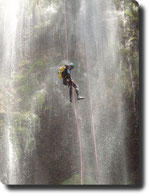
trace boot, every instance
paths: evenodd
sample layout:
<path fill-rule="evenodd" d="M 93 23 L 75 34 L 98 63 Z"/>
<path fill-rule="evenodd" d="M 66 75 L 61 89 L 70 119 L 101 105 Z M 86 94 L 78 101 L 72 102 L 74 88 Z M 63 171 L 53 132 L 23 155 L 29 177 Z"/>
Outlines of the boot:
<path fill-rule="evenodd" d="M 82 100 L 86 98 L 83 97 L 79 96 L 78 95 L 77 100 Z"/>

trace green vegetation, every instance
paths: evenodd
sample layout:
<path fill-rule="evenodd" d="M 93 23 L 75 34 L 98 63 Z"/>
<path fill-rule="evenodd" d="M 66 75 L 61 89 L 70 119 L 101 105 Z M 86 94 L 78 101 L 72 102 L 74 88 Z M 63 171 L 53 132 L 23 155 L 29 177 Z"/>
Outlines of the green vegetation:
<path fill-rule="evenodd" d="M 0 90 L 0 142 L 4 134 L 7 120 L 9 120 L 11 125 L 11 138 L 17 159 L 20 165 L 20 171 L 26 182 L 31 184 L 43 175 L 46 183 L 60 183 L 64 185 L 76 184 L 80 184 L 79 166 L 74 164 L 76 156 L 79 161 L 78 141 L 74 119 L 73 109 L 68 100 L 68 89 L 61 86 L 57 76 L 58 67 L 65 57 L 65 41 L 63 1 L 57 0 L 31 0 L 28 9 L 24 11 L 23 25 L 20 27 L 21 35 L 16 45 L 17 62 L 12 77 L 1 77 Z M 108 99 L 108 104 L 99 106 L 104 114 L 97 124 L 101 122 L 101 128 L 104 134 L 110 125 L 110 136 L 115 129 L 114 127 L 118 122 L 113 121 L 121 109 L 125 108 L 126 125 L 125 136 L 125 150 L 127 154 L 130 177 L 129 182 L 131 184 L 137 183 L 139 179 L 138 157 L 139 129 L 139 66 L 139 28 L 138 7 L 136 1 L 126 0 L 114 0 L 118 15 L 118 43 L 116 54 L 119 60 L 112 65 L 112 58 L 111 54 L 103 54 L 103 50 L 99 52 L 101 56 L 96 56 L 95 45 L 90 46 L 93 50 L 93 62 L 97 63 L 94 68 L 94 64 L 88 66 L 93 66 L 90 71 L 96 73 L 95 78 L 99 78 L 97 67 L 103 61 L 103 69 L 107 97 L 100 97 L 104 102 Z M 84 47 L 84 41 L 80 42 L 78 25 L 76 28 L 76 22 L 80 22 L 78 14 L 80 9 L 80 1 L 68 0 L 68 5 L 67 10 L 68 16 L 67 21 L 68 27 L 69 57 L 76 65 L 75 73 L 77 82 L 82 90 L 83 94 L 88 95 L 87 74 Z M 85 104 L 81 109 L 79 104 L 77 106 L 79 110 L 83 109 L 79 122 L 82 126 L 85 136 L 83 140 L 86 143 L 83 147 L 83 151 L 87 151 L 87 155 L 91 158 L 89 168 L 95 167 L 95 159 L 93 155 L 93 149 L 89 151 L 84 147 L 93 144 L 91 132 L 90 117 L 84 118 L 89 111 L 89 101 L 87 98 Z M 3 17 L 0 10 L 0 43 L 0 66 L 2 66 L 4 37 L 3 32 Z M 107 148 L 106 138 L 103 139 L 99 131 L 97 137 L 99 149 Z M 96 184 L 95 180 L 88 174 L 83 176 L 83 184 Z M 93 107 L 97 110 L 97 103 L 93 103 Z M 0 148 L 3 149 L 4 143 L 2 140 Z M 100 146 L 102 141 L 106 145 Z M 4 155 L 0 155 L 0 159 L 3 159 Z M 77 174 L 71 175 L 73 170 Z M 118 161 L 114 160 L 115 164 Z M 95 38 L 90 37 L 91 40 Z M 101 91 L 97 89 L 94 91 Z M 85 123 L 84 127 L 82 122 Z M 3 165 L 2 170 L 5 166 L 1 163 Z"/>
<path fill-rule="evenodd" d="M 74 174 L 71 178 L 63 182 L 62 185 L 79 185 L 82 183 L 80 182 L 81 180 L 80 174 Z M 95 185 L 98 183 L 93 179 L 91 178 L 93 177 L 87 176 L 83 176 L 83 184 L 86 185 Z"/>
<path fill-rule="evenodd" d="M 123 17 L 121 16 L 119 21 L 120 21 L 119 25 L 120 43 L 120 47 L 119 51 L 121 52 L 121 67 L 122 71 L 124 95 L 126 99 L 124 104 L 128 105 L 127 114 L 128 115 L 127 119 L 128 125 L 126 134 L 127 148 L 128 151 L 131 151 L 132 155 L 129 155 L 129 164 L 131 165 L 130 170 L 132 177 L 135 181 L 139 181 L 139 165 L 138 167 L 139 159 L 139 104 L 139 7 L 137 2 L 128 0 L 124 1 L 119 0 L 115 0 L 116 7 L 118 11 L 123 11 L 124 13 Z"/>

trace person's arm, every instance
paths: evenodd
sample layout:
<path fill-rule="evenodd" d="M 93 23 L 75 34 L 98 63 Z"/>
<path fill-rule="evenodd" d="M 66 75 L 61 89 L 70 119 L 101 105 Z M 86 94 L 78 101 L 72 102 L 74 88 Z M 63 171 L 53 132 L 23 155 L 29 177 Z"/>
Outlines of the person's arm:
<path fill-rule="evenodd" d="M 67 68 L 67 74 L 69 79 L 72 80 L 71 77 L 71 72 L 69 68 Z"/>

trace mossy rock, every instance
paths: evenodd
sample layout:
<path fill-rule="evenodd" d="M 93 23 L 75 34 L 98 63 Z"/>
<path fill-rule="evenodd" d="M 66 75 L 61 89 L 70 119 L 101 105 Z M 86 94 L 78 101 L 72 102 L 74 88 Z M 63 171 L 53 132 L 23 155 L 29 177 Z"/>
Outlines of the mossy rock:
<path fill-rule="evenodd" d="M 44 90 L 39 90 L 41 91 L 37 91 L 34 97 L 35 103 L 35 107 L 39 108 L 38 109 L 38 111 L 41 111 L 45 102 L 46 96 L 46 91 Z"/>
<path fill-rule="evenodd" d="M 80 174 L 74 174 L 71 178 L 66 180 L 63 182 L 62 181 L 62 185 L 81 185 L 81 179 Z M 83 185 L 95 185 L 98 183 L 90 176 L 83 176 Z"/>

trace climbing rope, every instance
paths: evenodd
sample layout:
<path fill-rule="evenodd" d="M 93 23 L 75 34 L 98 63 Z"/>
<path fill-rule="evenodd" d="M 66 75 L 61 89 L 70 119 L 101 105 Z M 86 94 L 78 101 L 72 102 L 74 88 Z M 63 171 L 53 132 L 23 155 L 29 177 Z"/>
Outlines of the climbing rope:
<path fill-rule="evenodd" d="M 79 126 L 78 117 L 76 107 L 75 95 L 74 92 L 73 83 L 72 81 L 73 100 L 74 110 L 76 122 L 76 124 L 78 135 L 79 142 L 80 152 L 80 183 L 83 184 L 83 168 L 82 153 L 82 149 L 81 138 Z M 68 62 L 68 60 L 68 37 L 67 26 L 67 22 L 66 7 L 66 0 L 64 0 L 64 17 L 65 29 L 65 33 L 66 49 L 66 58 Z"/>
<path fill-rule="evenodd" d="M 80 166 L 81 180 L 81 184 L 83 184 L 83 168 L 82 153 L 82 149 L 81 138 L 79 126 L 78 117 L 76 108 L 76 104 L 74 91 L 73 87 L 73 83 L 72 81 L 72 86 L 73 96 L 73 100 L 74 110 L 76 122 L 78 135 L 79 140 L 80 152 Z"/>
<path fill-rule="evenodd" d="M 65 31 L 65 35 L 66 49 L 66 58 L 68 62 L 68 35 L 67 26 L 67 22 L 66 9 L 66 0 L 64 0 L 64 17 Z"/>
<path fill-rule="evenodd" d="M 86 66 L 88 77 L 88 90 L 89 94 L 88 92 L 89 96 L 90 108 L 91 119 L 92 125 L 92 130 L 94 142 L 94 146 L 95 156 L 96 161 L 97 175 L 97 183 L 100 184 L 99 167 L 98 160 L 97 150 L 96 137 L 95 129 L 94 120 L 93 111 L 92 113 L 93 109 L 92 102 L 90 94 L 90 85 L 89 76 L 88 72 L 89 74 L 88 66 L 88 62 L 87 55 L 86 46 L 85 48 L 85 52 Z"/>

